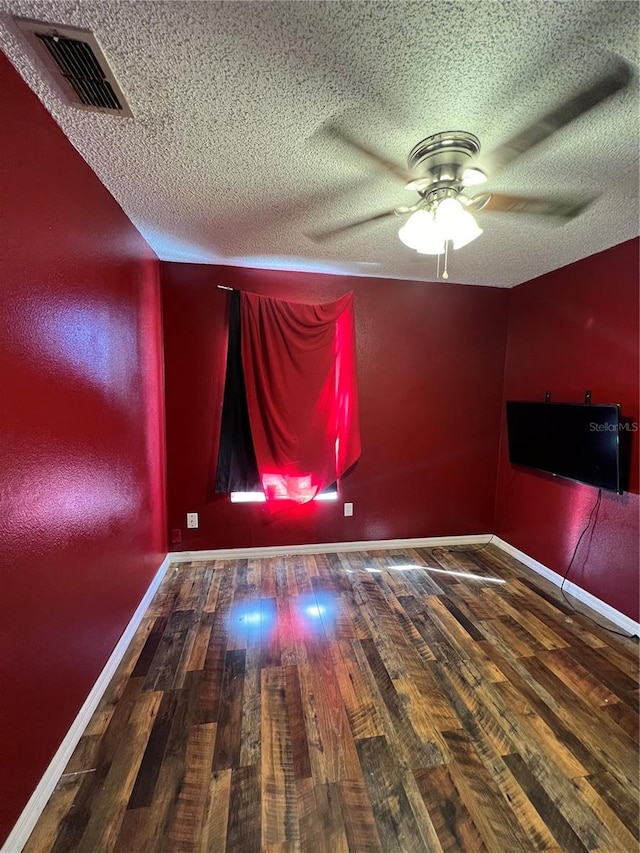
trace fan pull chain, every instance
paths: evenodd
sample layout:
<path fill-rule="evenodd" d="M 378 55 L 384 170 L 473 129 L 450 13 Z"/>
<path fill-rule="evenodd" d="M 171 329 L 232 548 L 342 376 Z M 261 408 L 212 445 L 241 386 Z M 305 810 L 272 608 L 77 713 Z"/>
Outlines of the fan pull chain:
<path fill-rule="evenodd" d="M 448 260 L 448 249 L 449 241 L 445 240 L 444 263 L 444 267 L 442 277 L 445 281 L 449 278 L 447 268 Z"/>
<path fill-rule="evenodd" d="M 437 257 L 437 267 L 436 278 L 438 279 L 440 276 L 440 254 L 439 254 L 435 257 Z"/>

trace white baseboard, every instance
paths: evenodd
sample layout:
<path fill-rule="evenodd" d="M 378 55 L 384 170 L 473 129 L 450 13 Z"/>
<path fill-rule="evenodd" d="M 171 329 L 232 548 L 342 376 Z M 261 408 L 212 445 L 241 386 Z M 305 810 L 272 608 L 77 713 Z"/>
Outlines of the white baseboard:
<path fill-rule="evenodd" d="M 640 624 L 574 583 L 566 580 L 563 587 L 567 594 L 573 597 L 621 628 L 626 632 L 633 635 L 640 636 Z M 555 585 L 560 587 L 563 580 L 562 576 L 499 537 L 495 535 L 491 542 Z"/>
<path fill-rule="evenodd" d="M 0 853 L 20 853 L 26 843 L 57 784 L 83 733 L 121 661 L 170 564 L 170 555 L 166 556 L 129 622 L 78 714 L 3 846 Z"/>
<path fill-rule="evenodd" d="M 474 544 L 485 544 L 492 538 L 490 533 L 473 535 L 449 536 L 405 539 L 373 540 L 324 543 L 301 545 L 292 545 L 210 550 L 173 552 L 169 554 L 172 563 L 181 563 L 194 561 L 236 559 L 245 559 L 280 556 L 375 550 L 392 550 L 410 548 L 433 547 Z"/>

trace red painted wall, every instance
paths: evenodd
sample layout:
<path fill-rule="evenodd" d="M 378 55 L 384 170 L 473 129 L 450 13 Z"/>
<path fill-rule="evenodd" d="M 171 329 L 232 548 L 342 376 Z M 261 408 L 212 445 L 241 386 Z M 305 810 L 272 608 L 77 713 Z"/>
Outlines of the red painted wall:
<path fill-rule="evenodd" d="M 166 553 L 165 493 L 160 303 L 157 260 L 110 195 L 0 53 L 0 81 L 5 117 L 0 127 L 0 536 L 0 667 L 0 844 L 9 832 L 79 710 Z"/>
<path fill-rule="evenodd" d="M 555 401 L 582 402 L 586 390 L 591 390 L 593 402 L 621 403 L 623 415 L 639 422 L 639 319 L 638 240 L 632 240 L 510 290 L 508 340 L 505 369 L 504 399 L 544 399 L 545 391 L 550 390 Z M 509 466 L 503 415 L 499 476 L 496 503 L 496 532 L 507 541 L 562 575 L 566 571 L 576 544 L 597 498 L 596 489 Z M 584 537 L 568 578 L 633 619 L 638 619 L 639 536 L 638 449 L 639 432 L 632 435 L 633 456 L 630 492 L 620 496 L 604 491 L 593 537 Z"/>
<path fill-rule="evenodd" d="M 223 548 L 480 533 L 492 530 L 503 372 L 508 292 L 498 289 L 206 266 L 162 263 L 166 382 L 169 514 L 169 528 L 181 530 L 182 543 L 173 545 L 174 550 Z M 283 298 L 304 301 L 328 301 L 350 290 L 354 290 L 363 455 L 353 471 L 343 479 L 339 503 L 311 503 L 288 515 L 271 515 L 264 505 L 232 505 L 226 496 L 208 497 L 208 473 L 215 469 L 225 367 L 228 293 L 216 288 L 217 283 Z M 185 513 L 200 512 L 200 529 L 185 530 Z M 354 501 L 354 517 L 343 518 L 342 501 Z"/>

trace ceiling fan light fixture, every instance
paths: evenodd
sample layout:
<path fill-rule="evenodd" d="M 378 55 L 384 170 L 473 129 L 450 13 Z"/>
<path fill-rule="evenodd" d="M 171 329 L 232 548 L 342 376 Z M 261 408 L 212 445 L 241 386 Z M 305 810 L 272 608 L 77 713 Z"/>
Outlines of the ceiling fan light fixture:
<path fill-rule="evenodd" d="M 443 199 L 435 203 L 435 214 L 434 212 L 435 221 L 442 230 L 448 233 L 455 231 L 465 213 L 464 209 L 460 201 L 456 198 L 451 196 Z"/>
<path fill-rule="evenodd" d="M 461 248 L 471 242 L 483 233 L 470 213 L 465 211 L 461 203 L 455 198 L 446 198 L 438 204 L 435 213 L 435 224 L 440 229 L 443 239 L 452 241 L 454 250 Z"/>
<path fill-rule="evenodd" d="M 451 240 L 454 250 L 465 246 L 483 233 L 470 213 L 465 210 L 457 199 L 449 197 L 436 204 L 435 211 L 422 209 L 414 212 L 399 230 L 398 234 L 401 241 L 410 248 L 421 254 L 439 255 L 445 251 L 445 243 Z"/>
<path fill-rule="evenodd" d="M 463 171 L 461 179 L 464 186 L 475 186 L 486 182 L 488 179 L 487 175 L 480 169 L 475 167 L 469 167 Z"/>
<path fill-rule="evenodd" d="M 419 247 L 415 250 L 418 254 L 427 255 L 440 255 L 444 254 L 446 249 L 444 241 L 436 234 L 428 238 L 423 240 Z"/>
<path fill-rule="evenodd" d="M 398 235 L 400 239 L 405 245 L 421 254 L 440 254 L 444 252 L 444 240 L 441 230 L 435 221 L 433 212 L 422 209 L 414 212 L 399 230 Z"/>
<path fill-rule="evenodd" d="M 459 231 L 456 236 L 452 238 L 454 250 L 464 247 L 481 235 L 484 231 L 477 224 L 469 212 L 464 215 L 468 216 L 470 221 L 467 226 Z"/>

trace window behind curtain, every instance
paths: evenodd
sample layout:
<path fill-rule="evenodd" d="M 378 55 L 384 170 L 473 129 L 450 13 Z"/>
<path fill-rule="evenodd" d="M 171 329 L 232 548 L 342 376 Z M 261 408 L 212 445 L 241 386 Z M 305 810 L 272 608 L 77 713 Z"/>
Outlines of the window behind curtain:
<path fill-rule="evenodd" d="M 232 292 L 227 365 L 216 483 L 217 492 L 263 492 L 269 500 L 291 500 L 301 503 L 328 489 L 335 491 L 336 479 L 356 461 L 360 453 L 354 348 L 353 295 L 348 294 L 333 302 L 316 305 L 288 302 L 247 293 Z"/>

